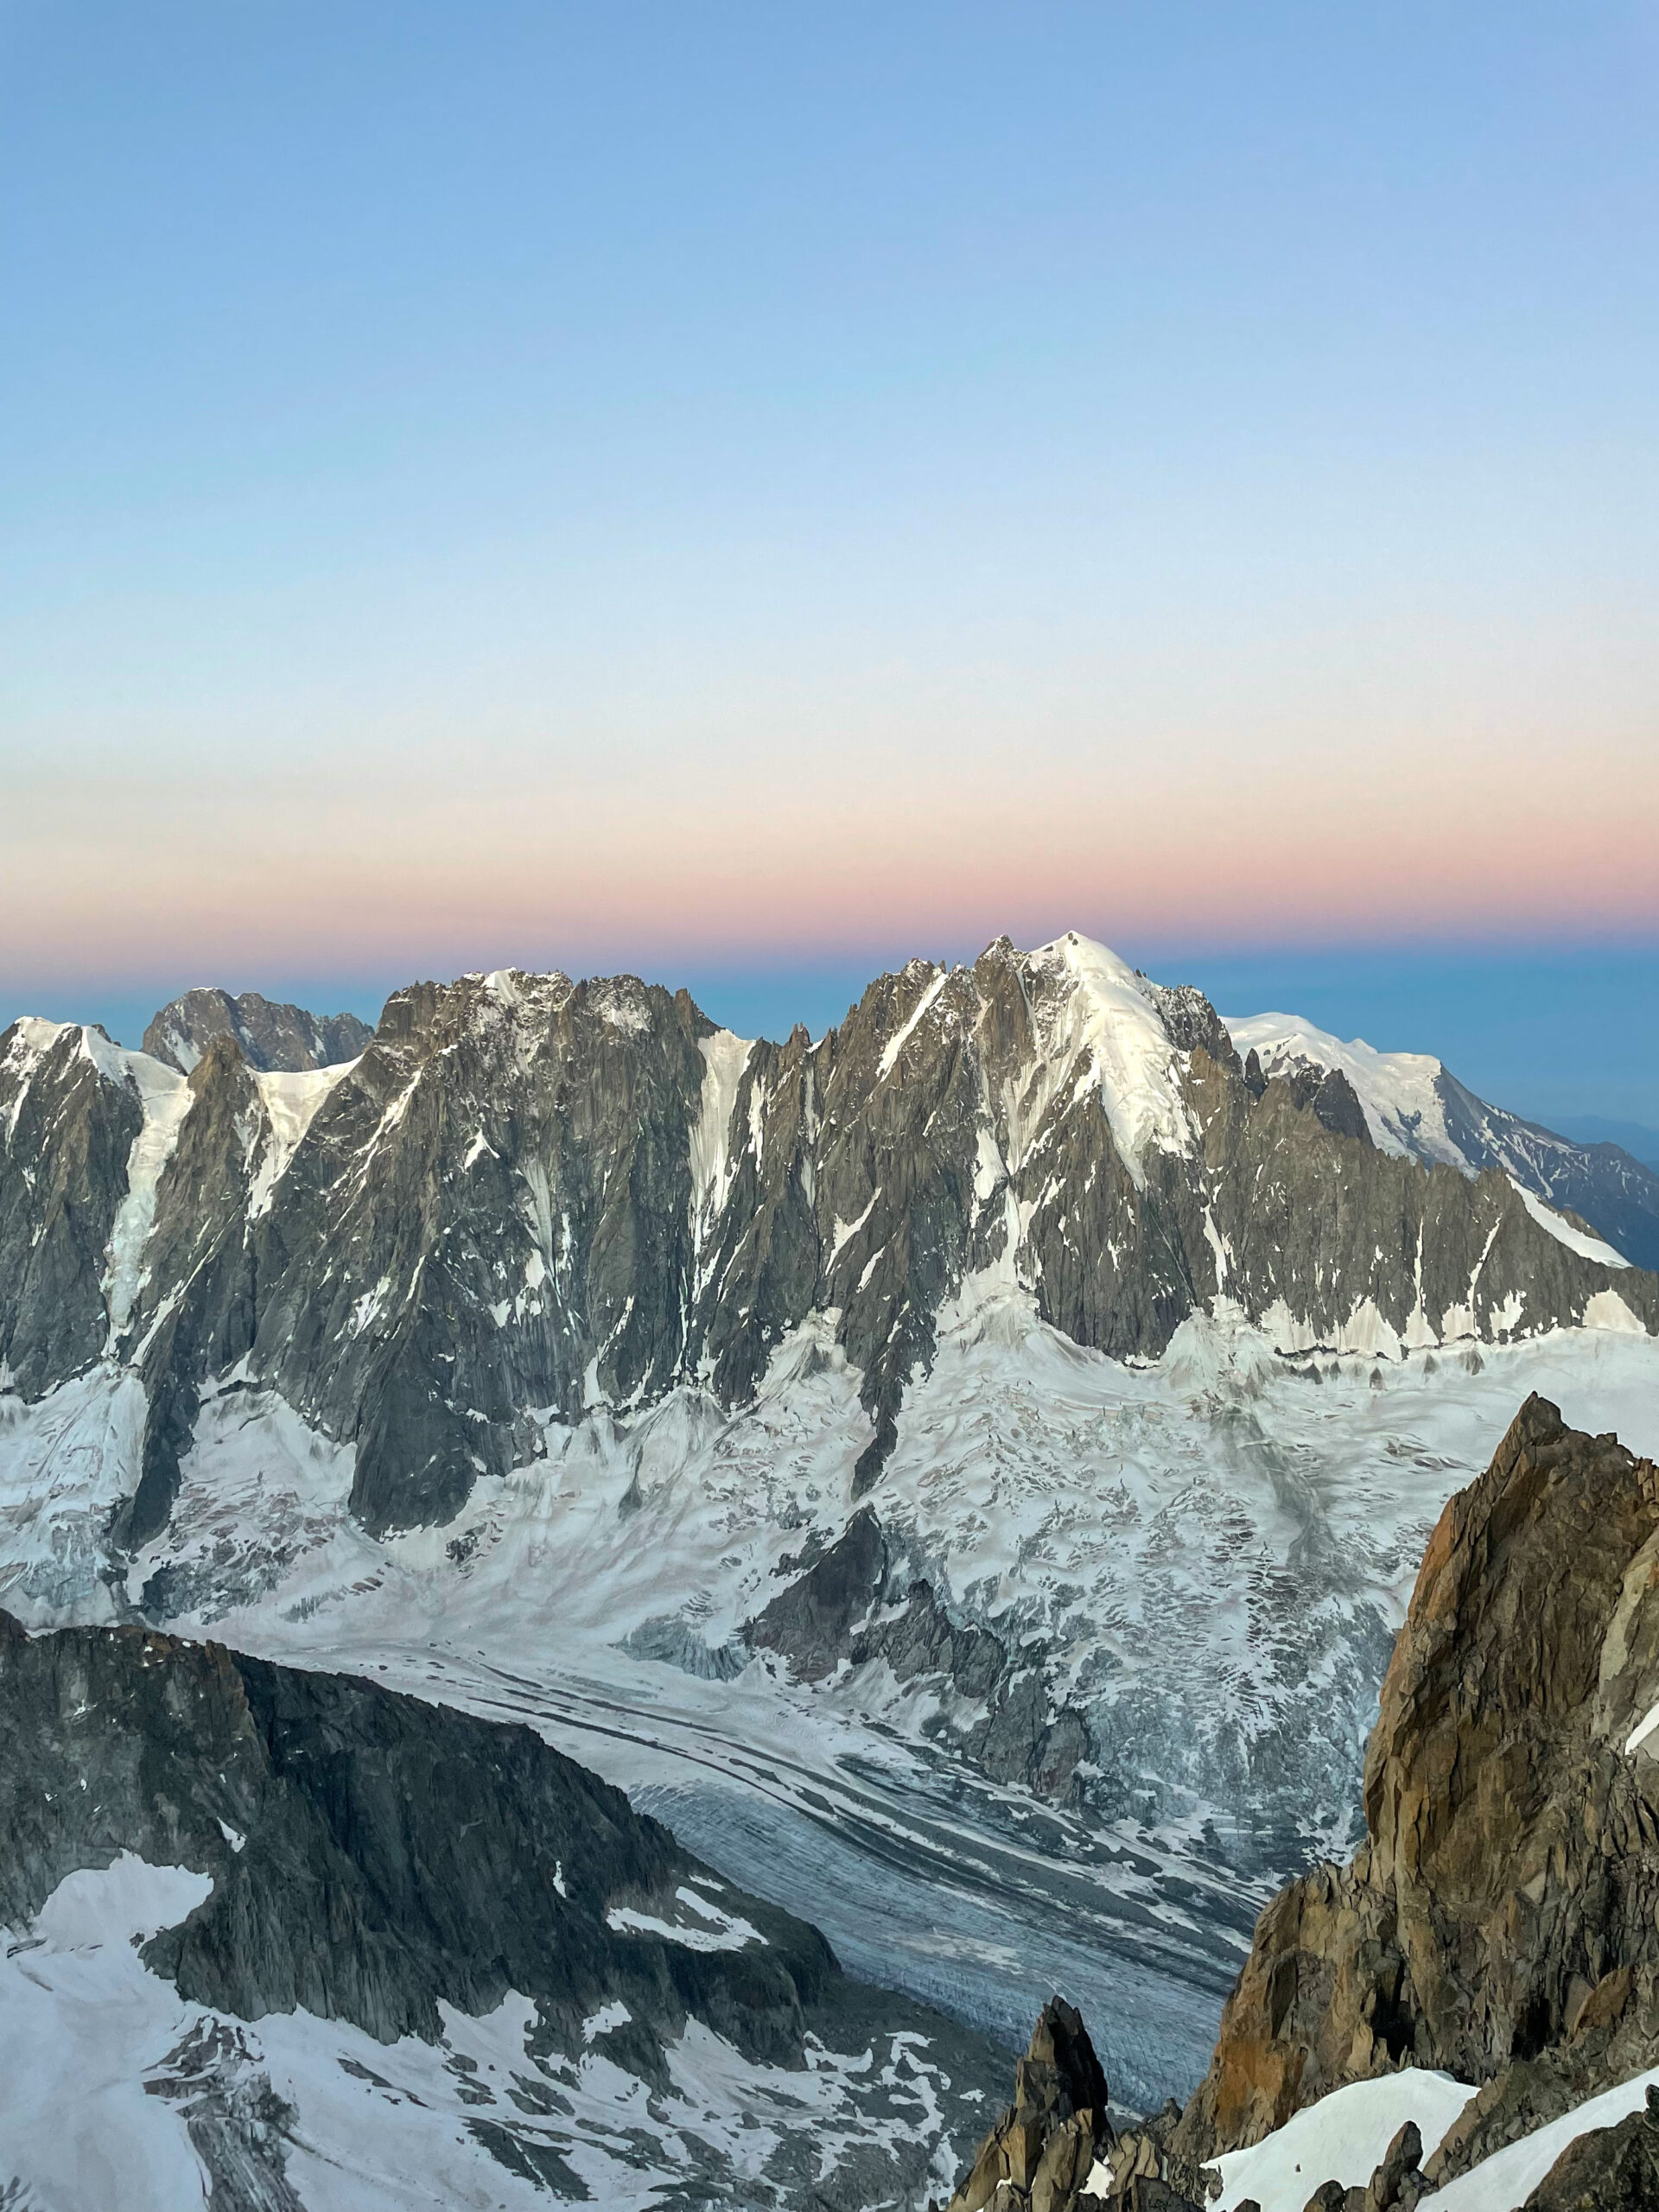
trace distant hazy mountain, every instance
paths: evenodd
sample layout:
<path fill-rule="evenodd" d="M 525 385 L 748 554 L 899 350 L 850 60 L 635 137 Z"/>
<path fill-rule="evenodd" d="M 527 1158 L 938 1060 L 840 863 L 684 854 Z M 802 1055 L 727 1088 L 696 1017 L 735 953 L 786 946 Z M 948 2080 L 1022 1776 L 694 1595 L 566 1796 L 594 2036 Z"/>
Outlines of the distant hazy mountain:
<path fill-rule="evenodd" d="M 1481 1101 L 1432 1056 L 1375 1051 L 1360 1039 L 1344 1042 L 1294 1015 L 1275 1013 L 1229 1020 L 1230 1031 L 1241 1052 L 1255 1053 L 1262 1073 L 1306 1084 L 1309 1071 L 1340 1073 L 1358 1098 L 1372 1141 L 1382 1150 L 1428 1165 L 1448 1163 L 1469 1177 L 1495 1168 L 1546 1205 L 1578 1216 L 1632 1263 L 1659 1268 L 1659 1173 L 1618 1141 L 1580 1141 Z M 1580 1122 L 1580 1132 L 1625 1127 L 1659 1147 L 1659 1138 L 1632 1125 Z"/>
<path fill-rule="evenodd" d="M 1622 1148 L 1659 1172 L 1659 1130 L 1638 1122 L 1591 1116 L 1555 1116 L 1555 1122 L 1562 1133 L 1584 1144 L 1611 1144 Z"/>

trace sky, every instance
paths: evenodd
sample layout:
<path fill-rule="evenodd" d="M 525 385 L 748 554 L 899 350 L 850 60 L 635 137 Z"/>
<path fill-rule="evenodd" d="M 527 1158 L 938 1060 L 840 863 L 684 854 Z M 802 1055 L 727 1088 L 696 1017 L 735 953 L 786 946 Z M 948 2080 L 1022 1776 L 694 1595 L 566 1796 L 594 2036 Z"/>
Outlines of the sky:
<path fill-rule="evenodd" d="M 397 982 L 507 963 L 681 980 L 740 1028 L 823 1027 L 880 967 L 1084 929 L 1157 973 L 1199 980 L 1233 1012 L 1279 1005 L 1380 1046 L 1427 1049 L 1522 1111 L 1659 1116 L 1659 4 L 931 6 L 555 5 L 555 0 L 0 2 L 0 1004 L 137 1029 L 149 1007 L 200 981 L 371 1011 Z"/>

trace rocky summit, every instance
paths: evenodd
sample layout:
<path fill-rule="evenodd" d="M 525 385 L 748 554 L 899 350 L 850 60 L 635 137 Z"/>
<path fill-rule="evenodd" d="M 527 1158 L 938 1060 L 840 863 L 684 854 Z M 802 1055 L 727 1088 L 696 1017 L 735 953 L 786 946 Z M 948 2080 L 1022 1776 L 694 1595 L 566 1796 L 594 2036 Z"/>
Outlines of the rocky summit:
<path fill-rule="evenodd" d="M 354 1059 L 368 1044 L 373 1032 L 359 1017 L 346 1013 L 320 1018 L 291 1003 L 270 1001 L 253 991 L 233 996 L 220 988 L 198 988 L 169 1002 L 149 1020 L 142 1039 L 143 1052 L 188 1076 L 216 1037 L 232 1036 L 250 1067 L 268 1071 L 297 1071 L 319 1069 Z"/>
<path fill-rule="evenodd" d="M 1535 1396 L 1520 1411 L 1484 1478 L 1451 1500 L 1433 1533 L 1383 1687 L 1364 1772 L 1366 1840 L 1349 1866 L 1319 1868 L 1287 1887 L 1261 1915 L 1250 1956 L 1226 2005 L 1213 2061 L 1173 2139 L 1189 2167 L 1262 2139 L 1334 2091 L 1410 2067 L 1441 2069 L 1476 2089 L 1423 2168 L 1438 2185 L 1659 2060 L 1659 1471 L 1617 1442 L 1567 1428 L 1554 1407 Z M 1632 2171 L 1650 2154 L 1638 2129 Z"/>

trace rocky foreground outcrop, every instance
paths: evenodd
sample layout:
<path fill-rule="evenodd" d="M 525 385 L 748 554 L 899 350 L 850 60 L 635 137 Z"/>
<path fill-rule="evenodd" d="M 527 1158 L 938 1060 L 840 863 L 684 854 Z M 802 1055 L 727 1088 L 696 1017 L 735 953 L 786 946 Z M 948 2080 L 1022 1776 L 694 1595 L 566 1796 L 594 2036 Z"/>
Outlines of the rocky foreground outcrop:
<path fill-rule="evenodd" d="M 1519 1413 L 1484 1477 L 1449 1503 L 1431 1539 L 1385 1682 L 1365 1768 L 1367 1840 L 1347 1867 L 1321 1867 L 1287 1887 L 1261 1915 L 1252 1952 L 1225 2009 L 1212 2065 L 1176 2130 L 1173 2149 L 1188 2168 L 1258 2139 L 1332 2088 L 1409 2064 L 1444 2069 L 1481 2088 L 1425 2170 L 1438 2183 L 1659 2058 L 1659 1470 L 1616 1441 L 1569 1430 L 1554 1408 L 1535 1395 Z"/>
<path fill-rule="evenodd" d="M 1524 2212 L 1659 2212 L 1659 2089 L 1649 2089 L 1645 2107 L 1611 2127 L 1591 2131 L 1573 2142 L 1525 2202 Z"/>
<path fill-rule="evenodd" d="M 952 2212 L 1078 2212 L 1085 2203 L 1169 2208 L 1198 2200 L 1211 2159 L 1256 2143 L 1330 2092 L 1409 2066 L 1439 2069 L 1479 2086 L 1431 2158 L 1408 2121 L 1365 2184 L 1307 2176 L 1306 2212 L 1383 2212 L 1408 2206 L 1503 2147 L 1659 2062 L 1659 1468 L 1606 1437 L 1573 1432 L 1536 1395 L 1522 1406 L 1484 1478 L 1449 1502 L 1431 1538 L 1383 1687 L 1364 1774 L 1367 1840 L 1347 1867 L 1322 1866 L 1287 1886 L 1261 1914 L 1250 1956 L 1226 2005 L 1210 2071 L 1189 2103 L 1118 2136 L 1105 2116 L 1105 2085 L 1080 2019 L 1058 1999 L 1048 2005 L 1016 2076 L 1015 2103 L 991 2131 L 950 2204 Z M 1659 2094 L 1646 2111 L 1577 2139 L 1527 2202 L 1537 2212 L 1659 2206 Z"/>
<path fill-rule="evenodd" d="M 1076 2009 L 1056 1995 L 1043 2007 L 1026 2055 L 1015 2068 L 1014 2099 L 983 2140 L 966 2175 L 950 2200 L 949 2212 L 1082 2212 L 1082 2208 L 1120 2207 L 1120 2212 L 1197 2212 L 1191 2200 L 1168 2182 L 1164 2143 L 1176 2114 L 1173 2106 L 1152 2123 L 1120 2133 L 1108 2117 L 1108 2083 L 1087 2031 Z"/>

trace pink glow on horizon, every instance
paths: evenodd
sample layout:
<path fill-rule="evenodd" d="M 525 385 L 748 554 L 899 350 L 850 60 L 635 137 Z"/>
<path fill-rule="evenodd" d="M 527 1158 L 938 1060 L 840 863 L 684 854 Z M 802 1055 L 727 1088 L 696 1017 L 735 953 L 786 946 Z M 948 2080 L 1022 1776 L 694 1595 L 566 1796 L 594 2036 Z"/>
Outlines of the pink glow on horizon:
<path fill-rule="evenodd" d="M 762 804 L 631 813 L 619 804 L 400 806 L 365 840 L 349 819 L 317 822 L 272 806 L 251 852 L 246 820 L 190 841 L 189 865 L 156 866 L 129 821 L 13 847 L 0 906 L 0 966 L 38 977 L 289 970 L 451 973 L 502 963 L 576 967 L 738 960 L 762 966 L 902 944 L 922 953 L 1007 933 L 1030 944 L 1075 926 L 1103 938 L 1248 944 L 1647 936 L 1659 930 L 1654 808 L 1626 787 L 1615 819 L 1571 814 L 1547 788 L 1425 796 L 1382 777 L 1357 792 L 1351 777 L 1324 789 L 1138 789 L 1043 805 L 1039 794 L 1011 792 L 1006 809 L 902 791 L 886 806 Z"/>

